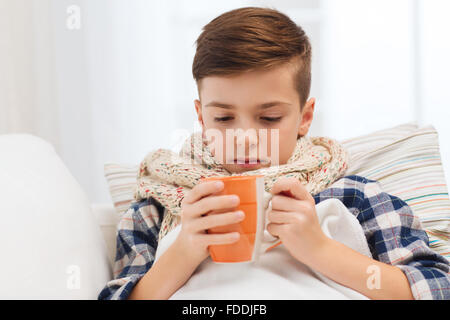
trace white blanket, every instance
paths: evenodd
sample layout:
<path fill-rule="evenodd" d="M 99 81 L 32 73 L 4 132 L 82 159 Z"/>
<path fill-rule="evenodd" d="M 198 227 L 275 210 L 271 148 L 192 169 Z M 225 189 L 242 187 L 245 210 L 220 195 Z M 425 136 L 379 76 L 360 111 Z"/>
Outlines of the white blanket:
<path fill-rule="evenodd" d="M 283 244 L 282 244 L 261 255 L 258 262 L 221 264 L 215 263 L 209 257 L 201 263 L 188 281 L 177 291 L 169 299 L 176 299 L 267 299 L 271 300 L 282 299 L 368 299 L 367 297 L 351 289 L 341 285 L 313 270 L 292 257 Z M 322 229 L 326 235 L 367 256 L 372 257 L 362 228 L 354 215 L 337 199 L 327 199 L 316 205 L 316 210 Z M 181 226 L 177 227 L 164 237 L 157 249 L 156 261 L 177 237 Z M 273 238 L 265 229 L 265 239 Z M 332 264 L 332 260 L 327 262 Z"/>

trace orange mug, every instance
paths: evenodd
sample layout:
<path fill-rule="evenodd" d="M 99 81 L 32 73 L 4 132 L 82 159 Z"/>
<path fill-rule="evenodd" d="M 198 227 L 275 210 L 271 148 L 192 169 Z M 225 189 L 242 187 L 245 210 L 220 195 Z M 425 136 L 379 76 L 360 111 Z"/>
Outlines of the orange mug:
<path fill-rule="evenodd" d="M 208 248 L 213 262 L 222 263 L 252 262 L 257 260 L 261 254 L 273 248 L 281 243 L 278 237 L 272 237 L 272 240 L 266 240 L 264 236 L 264 232 L 266 225 L 266 212 L 268 208 L 267 201 L 265 197 L 264 180 L 264 175 L 254 175 L 250 176 L 223 176 L 203 178 L 201 181 L 221 180 L 224 184 L 224 189 L 216 195 L 229 195 L 234 194 L 240 197 L 240 202 L 235 210 L 242 210 L 245 214 L 245 218 L 241 222 L 233 224 L 211 228 L 206 231 L 209 233 L 220 233 L 239 232 L 241 236 L 239 240 L 231 244 L 217 245 L 210 245 Z M 228 211 L 213 211 L 207 214 L 222 213 Z"/>

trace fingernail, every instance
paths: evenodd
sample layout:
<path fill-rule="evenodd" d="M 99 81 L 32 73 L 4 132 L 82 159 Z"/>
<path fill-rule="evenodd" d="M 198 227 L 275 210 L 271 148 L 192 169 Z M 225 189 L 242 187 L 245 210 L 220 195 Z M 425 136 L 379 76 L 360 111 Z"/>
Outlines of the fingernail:
<path fill-rule="evenodd" d="M 231 200 L 233 204 L 237 204 L 239 201 L 239 197 L 237 195 L 233 195 Z"/>
<path fill-rule="evenodd" d="M 218 181 L 215 183 L 215 187 L 218 189 L 222 188 L 223 186 L 223 182 L 222 181 Z"/>
<path fill-rule="evenodd" d="M 244 218 L 245 215 L 243 211 L 237 211 L 236 214 L 237 217 L 240 218 Z"/>

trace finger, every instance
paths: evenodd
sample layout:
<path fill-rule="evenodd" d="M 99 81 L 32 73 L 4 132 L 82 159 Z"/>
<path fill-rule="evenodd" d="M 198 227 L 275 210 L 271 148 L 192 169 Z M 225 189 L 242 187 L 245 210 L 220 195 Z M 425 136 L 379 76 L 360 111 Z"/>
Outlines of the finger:
<path fill-rule="evenodd" d="M 280 195 L 275 195 L 272 199 L 272 208 L 273 210 L 284 211 L 303 212 L 305 213 L 310 211 L 313 206 L 315 206 L 315 204 L 310 202 L 306 200 L 297 200 L 297 199 L 286 196 Z"/>
<path fill-rule="evenodd" d="M 222 181 L 206 181 L 198 184 L 185 195 L 184 202 L 187 204 L 191 204 L 198 201 L 204 197 L 220 191 L 223 189 L 224 185 Z"/>
<path fill-rule="evenodd" d="M 283 230 L 285 226 L 285 224 L 269 223 L 266 228 L 267 228 L 267 231 L 272 235 L 276 237 L 280 237 L 280 236 L 283 232 Z"/>
<path fill-rule="evenodd" d="M 280 177 L 275 183 L 272 188 L 271 192 L 273 195 L 285 192 L 289 195 L 299 200 L 315 201 L 311 194 L 307 190 L 305 186 L 297 179 L 292 177 L 287 178 L 285 177 Z"/>
<path fill-rule="evenodd" d="M 295 213 L 296 212 L 290 212 L 274 210 L 270 210 L 268 215 L 268 219 L 271 223 L 280 224 L 290 223 L 293 221 L 293 217 Z"/>
<path fill-rule="evenodd" d="M 244 212 L 240 210 L 236 211 L 217 214 L 211 214 L 196 220 L 193 227 L 195 231 L 201 231 L 220 226 L 228 225 L 238 223 L 243 220 L 244 220 L 245 216 Z"/>
<path fill-rule="evenodd" d="M 190 205 L 189 211 L 194 213 L 193 216 L 195 217 L 200 216 L 214 210 L 219 210 L 229 211 L 238 206 L 239 202 L 239 197 L 236 195 L 221 195 L 217 196 L 209 196 L 202 199 Z"/>
<path fill-rule="evenodd" d="M 208 245 L 212 245 L 227 244 L 233 243 L 239 240 L 240 236 L 240 232 L 230 232 L 232 233 L 227 233 L 207 234 L 203 234 L 199 235 L 201 239 L 202 242 Z"/>
<path fill-rule="evenodd" d="M 272 197 L 272 209 L 282 211 L 299 211 L 301 207 L 300 206 L 300 205 L 302 201 L 297 199 L 282 195 L 278 194 Z"/>

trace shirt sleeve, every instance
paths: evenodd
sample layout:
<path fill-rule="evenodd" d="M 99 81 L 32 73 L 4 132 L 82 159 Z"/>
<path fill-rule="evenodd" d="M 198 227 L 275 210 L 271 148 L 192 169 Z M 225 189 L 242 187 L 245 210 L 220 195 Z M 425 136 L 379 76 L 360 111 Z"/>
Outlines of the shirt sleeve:
<path fill-rule="evenodd" d="M 100 293 L 98 297 L 99 300 L 123 300 L 127 299 L 137 282 L 143 277 L 153 264 L 155 257 L 159 232 L 165 209 L 157 201 L 152 198 L 148 198 L 132 204 L 122 217 L 117 226 L 116 254 L 113 272 L 113 279 L 109 281 Z"/>
<path fill-rule="evenodd" d="M 401 269 L 409 282 L 413 296 L 416 300 L 423 299 L 450 299 L 450 286 L 449 263 L 447 259 L 434 251 L 429 246 L 429 239 L 422 227 L 419 219 L 405 202 L 399 198 L 382 191 L 380 183 L 373 180 L 366 179 L 361 205 L 357 217 L 363 228 L 374 259 L 393 265 Z"/>

